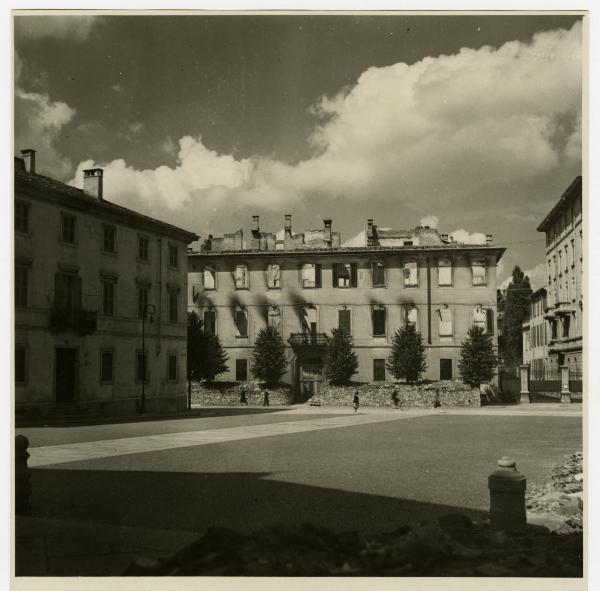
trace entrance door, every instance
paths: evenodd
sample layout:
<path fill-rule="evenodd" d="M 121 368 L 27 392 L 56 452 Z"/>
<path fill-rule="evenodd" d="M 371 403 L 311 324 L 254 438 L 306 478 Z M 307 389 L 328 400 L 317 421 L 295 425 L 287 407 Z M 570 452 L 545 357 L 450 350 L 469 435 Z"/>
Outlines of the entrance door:
<path fill-rule="evenodd" d="M 301 397 L 301 402 L 305 402 L 312 397 L 318 394 L 321 381 L 322 381 L 322 367 L 320 361 L 316 360 L 299 363 L 299 382 Z"/>
<path fill-rule="evenodd" d="M 56 403 L 72 403 L 75 399 L 76 375 L 76 370 L 77 350 L 73 348 L 56 348 L 55 367 L 55 381 Z"/>

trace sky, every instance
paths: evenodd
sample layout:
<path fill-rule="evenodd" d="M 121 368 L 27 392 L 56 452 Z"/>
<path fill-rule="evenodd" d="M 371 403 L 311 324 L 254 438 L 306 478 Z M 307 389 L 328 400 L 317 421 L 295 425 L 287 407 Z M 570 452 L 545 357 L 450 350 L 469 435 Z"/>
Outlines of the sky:
<path fill-rule="evenodd" d="M 328 216 L 346 244 L 361 245 L 366 219 L 372 217 L 380 227 L 406 228 L 425 223 L 474 244 L 490 233 L 507 250 L 498 273 L 502 283 L 516 264 L 528 272 L 535 288 L 544 285 L 544 237 L 535 229 L 581 169 L 582 35 L 580 16 L 536 15 L 412 16 L 393 14 L 380 16 L 322 15 L 282 16 L 17 16 L 14 22 L 15 66 L 14 150 L 36 148 L 38 171 L 81 188 L 83 168 L 103 167 L 105 198 L 207 236 L 242 228 L 248 233 L 252 214 L 260 215 L 261 229 L 279 231 L 288 212 L 295 230 L 320 227 Z"/>

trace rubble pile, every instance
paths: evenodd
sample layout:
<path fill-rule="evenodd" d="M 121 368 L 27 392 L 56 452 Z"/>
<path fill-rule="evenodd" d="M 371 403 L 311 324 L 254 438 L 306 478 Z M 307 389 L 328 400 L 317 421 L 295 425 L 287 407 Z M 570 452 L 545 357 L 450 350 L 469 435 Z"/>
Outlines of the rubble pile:
<path fill-rule="evenodd" d="M 583 455 L 581 451 L 569 456 L 562 462 L 553 468 L 551 481 L 541 486 L 532 486 L 527 493 L 528 522 L 535 525 L 540 525 L 557 534 L 568 534 L 582 532 L 583 528 Z"/>
<path fill-rule="evenodd" d="M 583 537 L 581 533 L 567 536 L 550 535 L 544 528 L 530 528 L 527 532 L 517 536 L 491 530 L 487 521 L 475 522 L 461 514 L 449 514 L 439 518 L 436 523 L 424 522 L 415 527 L 405 526 L 389 533 L 365 535 L 354 532 L 336 533 L 326 528 L 311 525 L 270 527 L 248 534 L 225 528 L 210 527 L 199 540 L 168 559 L 134 562 L 124 574 L 128 576 L 391 576 L 469 576 L 582 577 Z"/>

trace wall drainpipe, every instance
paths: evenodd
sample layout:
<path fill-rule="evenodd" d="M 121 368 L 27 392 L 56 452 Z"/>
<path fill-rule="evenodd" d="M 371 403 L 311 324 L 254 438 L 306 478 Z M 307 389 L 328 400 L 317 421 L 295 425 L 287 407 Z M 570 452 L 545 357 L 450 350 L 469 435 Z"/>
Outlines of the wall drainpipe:
<path fill-rule="evenodd" d="M 431 345 L 432 343 L 431 315 L 431 276 L 430 257 L 426 257 L 427 267 L 427 304 L 428 326 L 428 344 Z"/>

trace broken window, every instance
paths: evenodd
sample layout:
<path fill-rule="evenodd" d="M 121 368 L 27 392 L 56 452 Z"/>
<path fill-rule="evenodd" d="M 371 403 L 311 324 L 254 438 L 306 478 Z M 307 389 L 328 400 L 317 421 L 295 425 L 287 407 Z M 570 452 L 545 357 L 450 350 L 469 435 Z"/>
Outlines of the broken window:
<path fill-rule="evenodd" d="M 452 310 L 448 308 L 437 309 L 438 319 L 439 337 L 451 337 L 453 334 Z"/>
<path fill-rule="evenodd" d="M 351 335 L 351 311 L 345 308 L 343 308 L 338 310 L 338 329 L 348 335 Z"/>
<path fill-rule="evenodd" d="M 301 266 L 301 280 L 303 288 L 314 288 L 321 287 L 321 266 L 317 264 L 306 263 Z"/>
<path fill-rule="evenodd" d="M 386 311 L 384 306 L 375 306 L 372 311 L 373 336 L 386 336 Z"/>
<path fill-rule="evenodd" d="M 416 330 L 418 330 L 418 310 L 416 306 L 406 306 L 404 309 L 404 317 L 405 325 L 412 324 L 414 325 Z"/>
<path fill-rule="evenodd" d="M 472 261 L 472 285 L 486 285 L 486 261 L 483 259 L 479 259 Z"/>
<path fill-rule="evenodd" d="M 281 288 L 281 269 L 279 264 L 269 264 L 267 270 L 267 287 L 271 289 L 276 289 Z"/>
<path fill-rule="evenodd" d="M 248 274 L 247 265 L 243 264 L 239 264 L 241 265 L 236 265 L 235 270 L 235 285 L 236 289 L 247 289 L 249 285 L 248 282 Z"/>
<path fill-rule="evenodd" d="M 278 306 L 270 306 L 268 313 L 268 326 L 269 326 L 280 332 L 281 326 L 281 312 Z"/>
<path fill-rule="evenodd" d="M 486 331 L 487 325 L 487 319 L 486 312 L 484 308 L 479 306 L 474 309 L 473 314 L 473 325 L 480 327 L 484 331 Z"/>
<path fill-rule="evenodd" d="M 332 273 L 333 287 L 357 287 L 357 267 L 355 263 L 340 263 L 336 264 L 334 263 L 332 267 Z"/>
<path fill-rule="evenodd" d="M 203 271 L 203 284 L 205 290 L 212 290 L 216 289 L 216 274 L 215 267 L 211 265 L 205 265 Z"/>
<path fill-rule="evenodd" d="M 203 315 L 203 331 L 208 334 L 212 335 L 216 335 L 216 312 L 213 308 L 204 310 Z"/>
<path fill-rule="evenodd" d="M 452 269 L 451 260 L 447 258 L 439 259 L 438 264 L 438 286 L 452 286 Z"/>
<path fill-rule="evenodd" d="M 418 275 L 417 273 L 418 269 L 416 261 L 408 261 L 404 263 L 404 286 L 414 286 L 418 285 Z"/>
<path fill-rule="evenodd" d="M 383 262 L 374 262 L 372 265 L 372 283 L 373 287 L 380 287 L 385 286 L 385 268 Z"/>
<path fill-rule="evenodd" d="M 248 319 L 247 310 L 239 305 L 235 310 L 234 315 L 234 319 L 237 337 L 248 337 Z"/>
<path fill-rule="evenodd" d="M 310 334 L 315 335 L 317 331 L 317 310 L 312 306 L 303 306 L 300 311 L 301 317 L 302 332 L 305 334 Z"/>

